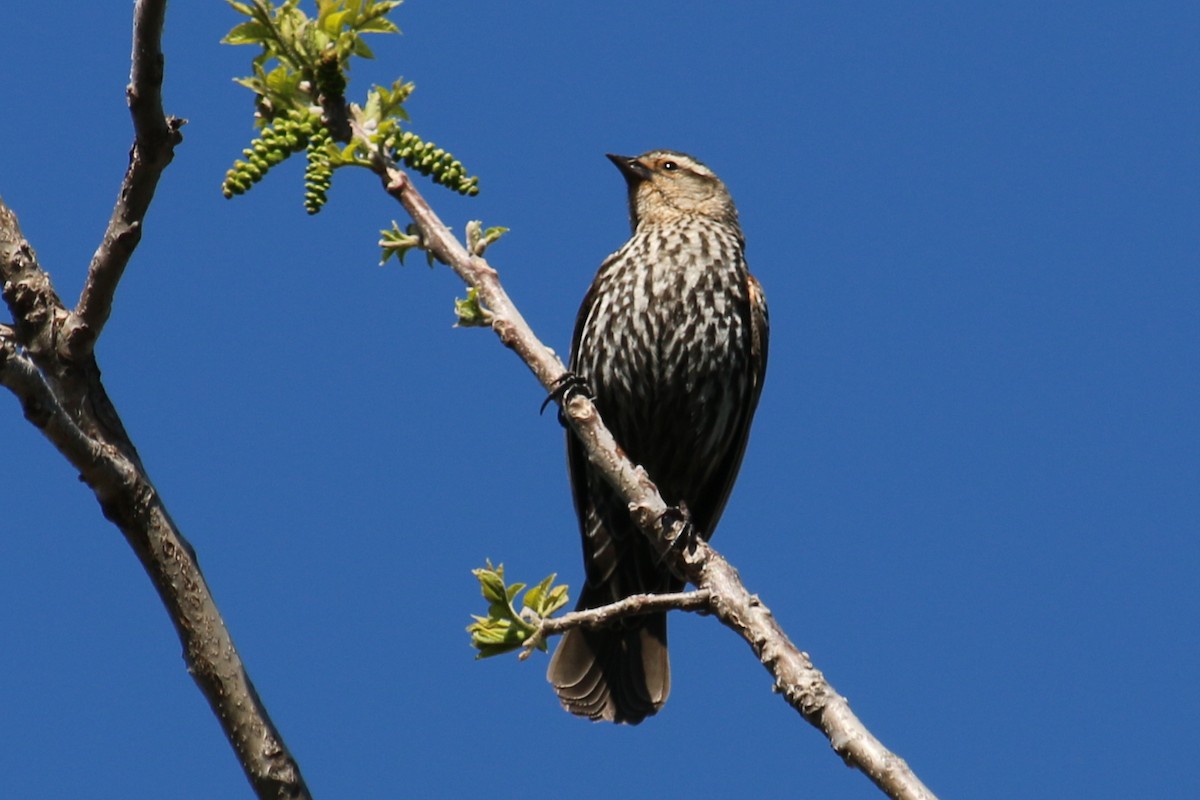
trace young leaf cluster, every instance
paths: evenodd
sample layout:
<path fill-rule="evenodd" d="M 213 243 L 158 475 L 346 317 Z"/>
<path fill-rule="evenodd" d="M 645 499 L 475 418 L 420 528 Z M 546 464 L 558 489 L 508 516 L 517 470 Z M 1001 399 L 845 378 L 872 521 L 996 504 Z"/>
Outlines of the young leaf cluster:
<path fill-rule="evenodd" d="M 295 75 L 294 85 L 307 83 L 306 90 L 323 89 L 341 94 L 344 89 L 344 75 L 349 69 L 351 57 L 374 58 L 373 53 L 362 37 L 368 33 L 398 33 L 399 29 L 386 15 L 402 4 L 402 0 L 317 0 L 317 17 L 311 18 L 299 8 L 300 0 L 284 0 L 277 6 L 266 0 L 243 2 L 227 0 L 234 9 L 249 19 L 234 27 L 223 41 L 235 45 L 259 45 L 263 50 L 253 61 L 255 76 L 237 81 L 269 100 L 268 92 L 261 90 L 284 88 L 281 79 L 286 75 Z M 268 73 L 266 69 L 273 61 L 277 65 Z M 327 70 L 323 76 L 318 74 L 323 67 Z"/>
<path fill-rule="evenodd" d="M 434 256 L 425 246 L 419 230 L 415 223 L 410 223 L 403 231 L 393 219 L 391 228 L 380 231 L 381 237 L 378 243 L 382 251 L 380 266 L 386 264 L 389 259 L 394 256 L 403 264 L 406 256 L 412 249 L 420 249 L 425 250 L 426 259 L 431 268 L 434 263 Z"/>
<path fill-rule="evenodd" d="M 391 87 L 375 86 L 369 91 L 362 107 L 345 102 L 347 78 L 353 58 L 373 58 L 373 53 L 363 38 L 367 34 L 400 32 L 386 16 L 402 3 L 398 0 L 316 0 L 316 16 L 311 17 L 300 8 L 300 0 L 226 1 L 247 20 L 235 26 L 223 40 L 227 44 L 258 46 L 261 52 L 252 61 L 253 74 L 236 80 L 256 95 L 256 126 L 261 130 L 245 151 L 246 161 L 237 161 L 227 175 L 222 190 L 227 198 L 246 191 L 276 165 L 298 151 L 306 152 L 305 208 L 314 214 L 324 205 L 334 171 L 345 166 L 371 166 L 372 146 L 439 183 L 469 196 L 478 193 L 477 178 L 469 176 L 460 161 L 401 125 L 410 121 L 403 106 L 415 86 L 397 79 Z M 348 122 L 352 117 L 369 143 L 356 138 Z"/>
<path fill-rule="evenodd" d="M 394 256 L 402 265 L 408 253 L 415 249 L 424 250 L 428 264 L 432 267 L 436 258 L 426 247 L 418 226 L 410 222 L 403 231 L 393 219 L 390 229 L 381 230 L 378 244 L 381 249 L 380 266 L 384 265 Z M 468 248 L 473 255 L 482 256 L 488 247 L 500 239 L 510 229 L 495 225 L 484 230 L 481 221 L 473 220 L 466 224 L 466 236 Z M 459 326 L 490 325 L 490 315 L 479 305 L 475 290 L 470 290 L 467 300 L 455 300 Z"/>
<path fill-rule="evenodd" d="M 456 298 L 454 302 L 456 320 L 455 327 L 487 327 L 492 324 L 493 314 L 481 304 L 477 288 L 472 287 L 468 289 L 467 297 L 463 299 Z"/>
<path fill-rule="evenodd" d="M 489 246 L 499 240 L 510 229 L 500 226 L 494 226 L 484 229 L 481 220 L 472 220 L 466 224 L 466 233 L 468 248 L 472 255 L 482 257 Z"/>
<path fill-rule="evenodd" d="M 524 583 L 505 584 L 503 565 L 494 567 L 489 560 L 485 568 L 475 569 L 473 573 L 480 583 L 483 596 L 489 603 L 488 616 L 473 616 L 474 622 L 467 627 L 473 646 L 478 650 L 477 659 L 503 654 L 527 646 L 531 642 L 544 652 L 547 648 L 544 640 L 534 638 L 540 630 L 538 622 L 561 608 L 568 602 L 566 585 L 553 586 L 555 575 L 550 575 L 534 587 L 528 589 L 520 601 L 522 610 L 518 613 L 514 604 L 526 587 Z"/>

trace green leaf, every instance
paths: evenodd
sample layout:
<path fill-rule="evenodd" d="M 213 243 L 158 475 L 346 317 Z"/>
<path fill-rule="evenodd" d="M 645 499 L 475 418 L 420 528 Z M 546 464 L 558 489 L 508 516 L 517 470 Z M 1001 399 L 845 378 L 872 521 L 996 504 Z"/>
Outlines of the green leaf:
<path fill-rule="evenodd" d="M 536 586 L 532 588 L 527 592 L 523 602 L 525 606 L 541 617 L 548 617 L 561 608 L 568 602 L 567 585 L 552 586 L 557 574 L 551 574 Z"/>
<path fill-rule="evenodd" d="M 455 299 L 456 327 L 483 327 L 490 326 L 492 321 L 492 313 L 482 306 L 479 300 L 478 291 L 473 287 L 468 289 L 467 299 Z"/>
<path fill-rule="evenodd" d="M 374 59 L 374 53 L 362 38 L 355 37 L 353 43 L 353 54 L 367 59 Z"/>
<path fill-rule="evenodd" d="M 549 585 L 553 580 L 556 575 L 552 574 L 528 591 L 524 600 L 526 606 L 536 611 L 540 606 L 546 593 L 549 589 Z"/>
<path fill-rule="evenodd" d="M 335 37 L 340 33 L 344 25 L 345 20 L 353 16 L 353 12 L 349 11 L 341 11 L 336 13 L 332 13 L 322 17 L 319 22 L 321 29 L 328 34 Z"/>
<path fill-rule="evenodd" d="M 244 78 L 235 78 L 234 82 L 239 84 L 256 92 L 257 93 L 261 93 L 262 88 L 264 88 L 263 82 L 260 78 L 252 77 L 248 77 Z"/>
<path fill-rule="evenodd" d="M 361 33 L 401 33 L 399 27 L 389 20 L 382 17 L 367 21 L 356 29 Z"/>
<path fill-rule="evenodd" d="M 466 230 L 468 249 L 473 255 L 482 256 L 490 245 L 497 241 L 504 234 L 508 232 L 508 227 L 494 226 L 483 230 L 481 221 L 473 220 L 466 225 Z"/>
<path fill-rule="evenodd" d="M 410 250 L 423 248 L 423 243 L 415 224 L 409 224 L 405 230 L 401 231 L 397 223 L 393 220 L 391 229 L 381 231 L 381 237 L 378 243 L 383 251 L 380 264 L 385 264 L 390 257 L 394 255 L 403 265 L 405 257 Z M 427 258 L 432 266 L 432 255 L 427 253 Z"/>
<path fill-rule="evenodd" d="M 497 603 L 508 604 L 508 598 L 503 579 L 503 564 L 498 572 L 486 569 L 473 570 L 481 585 L 481 589 L 484 599 L 493 604 Z"/>
<path fill-rule="evenodd" d="M 525 619 L 525 613 L 531 612 L 540 617 L 548 616 L 567 602 L 567 586 L 553 586 L 554 575 L 550 575 L 536 586 L 527 591 L 521 604 L 524 614 L 515 609 L 515 601 L 526 586 L 520 583 L 504 586 L 503 565 L 493 567 L 489 560 L 486 567 L 471 571 L 479 581 L 484 598 L 489 602 L 488 615 L 484 617 L 472 615 L 473 622 L 467 627 L 473 645 L 478 651 L 477 658 L 484 658 L 528 647 L 531 637 L 536 637 L 540 629 L 538 624 Z M 539 636 L 535 643 L 540 650 L 547 650 L 545 642 Z"/>
<path fill-rule="evenodd" d="M 246 16 L 253 17 L 255 13 L 254 9 L 244 3 L 238 2 L 234 0 L 227 0 L 228 4 L 236 11 Z"/>
<path fill-rule="evenodd" d="M 226 44 L 235 45 L 260 44 L 271 35 L 270 29 L 259 22 L 251 20 L 235 26 L 221 41 Z"/>

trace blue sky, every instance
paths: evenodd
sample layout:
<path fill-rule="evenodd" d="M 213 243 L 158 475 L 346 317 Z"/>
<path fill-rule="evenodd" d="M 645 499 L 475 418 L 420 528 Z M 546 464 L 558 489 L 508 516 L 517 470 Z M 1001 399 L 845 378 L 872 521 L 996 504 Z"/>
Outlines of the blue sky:
<path fill-rule="evenodd" d="M 1195 797 L 1200 550 L 1200 312 L 1199 8 L 1193 3 L 477 3 L 413 0 L 394 15 L 405 36 L 375 39 L 378 61 L 355 68 L 357 82 L 415 79 L 414 125 L 481 175 L 482 195 L 466 200 L 431 186 L 426 194 L 457 231 L 472 217 L 513 230 L 488 256 L 540 337 L 564 354 L 578 303 L 597 266 L 628 234 L 623 181 L 603 155 L 667 147 L 695 153 L 724 177 L 740 207 L 751 263 L 772 304 L 771 365 L 742 475 L 714 541 L 869 726 L 944 798 Z M 770 691 L 770 680 L 741 641 L 709 619 L 672 620 L 673 696 L 661 715 L 634 729 L 588 724 L 562 713 L 543 678 L 546 659 L 473 661 L 463 628 L 481 604 L 469 570 L 489 556 L 528 581 L 553 572 L 575 585 L 582 571 L 557 422 L 536 412 L 544 392 L 490 333 L 450 327 L 458 282 L 445 268 L 377 266 L 376 232 L 401 214 L 368 174 L 338 174 L 327 208 L 314 220 L 302 212 L 300 164 L 288 164 L 245 197 L 225 202 L 219 181 L 250 136 L 251 95 L 230 80 L 246 72 L 250 51 L 217 44 L 237 15 L 218 3 L 175 3 L 167 16 L 166 108 L 189 121 L 98 350 L 108 389 L 175 518 L 192 543 L 259 690 L 318 797 L 556 793 L 576 797 L 787 797 L 870 798 L 879 795 Z M 249 789 L 209 710 L 184 669 L 173 630 L 133 555 L 65 462 L 0 395 L 0 448 L 7 478 L 0 524 L 1 795 L 16 797 L 250 797 Z M 74 299 L 115 197 L 132 134 L 122 96 L 128 72 L 128 4 L 40 4 L 6 17 L 8 123 L 0 128 L 0 189 L 63 295 Z"/>

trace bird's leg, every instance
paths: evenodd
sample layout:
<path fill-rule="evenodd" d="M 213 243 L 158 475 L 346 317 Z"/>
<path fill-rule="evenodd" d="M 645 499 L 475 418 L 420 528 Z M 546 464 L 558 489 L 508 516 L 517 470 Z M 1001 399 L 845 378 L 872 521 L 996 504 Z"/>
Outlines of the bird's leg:
<path fill-rule="evenodd" d="M 658 554 L 660 562 L 666 559 L 667 554 L 673 550 L 681 553 L 694 551 L 697 542 L 701 537 L 700 533 L 691 521 L 686 504 L 681 500 L 677 505 L 668 507 L 659 518 L 660 523 L 664 528 L 666 536 L 666 548 Z M 686 580 L 686 576 L 676 574 L 676 577 Z"/>
<path fill-rule="evenodd" d="M 561 407 L 566 404 L 574 394 L 579 393 L 585 396 L 590 400 L 594 398 L 594 393 L 586 379 L 573 371 L 567 370 L 559 378 L 554 381 L 551 391 L 545 399 L 539 410 L 539 414 L 543 414 L 546 407 L 556 401 L 561 405 L 558 414 L 559 422 L 564 428 L 568 426 Z"/>

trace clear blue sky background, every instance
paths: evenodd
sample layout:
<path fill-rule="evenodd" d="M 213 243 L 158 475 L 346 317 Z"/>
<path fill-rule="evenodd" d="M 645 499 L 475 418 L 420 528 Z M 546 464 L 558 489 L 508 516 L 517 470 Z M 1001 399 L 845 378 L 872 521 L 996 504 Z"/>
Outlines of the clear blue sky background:
<path fill-rule="evenodd" d="M 1194 3 L 478 3 L 413 0 L 395 15 L 406 36 L 375 39 L 379 60 L 355 70 L 356 80 L 415 79 L 415 126 L 481 174 L 483 193 L 470 201 L 431 187 L 427 195 L 458 231 L 471 217 L 513 228 L 489 256 L 537 333 L 565 353 L 576 307 L 599 262 L 628 236 L 623 181 L 602 155 L 668 147 L 696 153 L 728 182 L 742 213 L 750 260 L 772 303 L 770 372 L 744 468 L 715 542 L 879 737 L 945 798 L 1197 798 L 1200 410 L 1200 8 Z M 172 512 L 193 545 L 255 680 L 317 795 L 328 798 L 556 794 L 575 798 L 878 797 L 773 692 L 745 644 L 709 619 L 672 620 L 673 695 L 662 715 L 635 729 L 592 725 L 563 714 L 543 678 L 546 659 L 474 661 L 463 628 L 481 604 L 469 570 L 490 556 L 527 580 L 556 571 L 574 585 L 582 572 L 557 422 L 536 412 L 544 391 L 489 332 L 451 329 L 456 280 L 445 268 L 377 266 L 376 232 L 401 214 L 368 174 L 339 174 L 328 208 L 314 220 L 303 214 L 298 162 L 232 203 L 219 196 L 220 177 L 250 137 L 251 94 L 232 83 L 253 53 L 217 44 L 238 17 L 220 2 L 172 4 L 167 23 L 166 107 L 189 121 L 98 351 L 108 388 Z M 250 797 L 237 763 L 184 667 L 172 628 L 132 553 L 69 466 L 0 395 L 0 448 L 6 481 L 0 523 L 0 794 L 9 797 Z M 29 4 L 5 17 L 5 124 L 0 127 L 0 188 L 65 297 L 74 298 L 111 207 L 132 136 L 125 106 L 130 4 Z"/>

